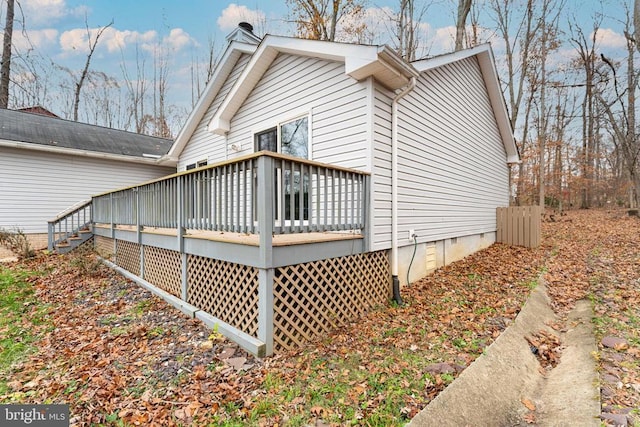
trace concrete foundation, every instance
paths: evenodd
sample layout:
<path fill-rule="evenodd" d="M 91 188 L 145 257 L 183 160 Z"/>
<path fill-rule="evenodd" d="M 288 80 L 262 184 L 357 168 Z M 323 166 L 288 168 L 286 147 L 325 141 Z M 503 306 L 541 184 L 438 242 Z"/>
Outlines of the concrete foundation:
<path fill-rule="evenodd" d="M 403 286 L 415 281 L 431 273 L 436 269 L 461 259 L 473 253 L 491 246 L 496 240 L 496 232 L 490 232 L 442 240 L 434 242 L 412 244 L 398 248 L 398 272 L 400 284 Z"/>

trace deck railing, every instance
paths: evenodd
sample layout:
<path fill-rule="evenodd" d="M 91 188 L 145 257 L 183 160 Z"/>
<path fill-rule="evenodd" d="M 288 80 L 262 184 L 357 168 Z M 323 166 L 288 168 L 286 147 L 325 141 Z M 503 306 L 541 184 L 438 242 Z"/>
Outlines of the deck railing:
<path fill-rule="evenodd" d="M 95 223 L 149 227 L 207 230 L 253 234 L 277 234 L 350 230 L 363 231 L 367 218 L 369 173 L 315 162 L 269 152 L 260 152 L 251 155 L 173 175 L 140 185 L 103 194 L 93 198 L 93 219 Z"/>
<path fill-rule="evenodd" d="M 92 200 L 85 200 L 60 213 L 54 218 L 48 221 L 48 250 L 53 251 L 56 245 L 64 241 L 68 238 L 76 234 L 82 229 L 87 227 L 91 224 L 92 218 Z"/>

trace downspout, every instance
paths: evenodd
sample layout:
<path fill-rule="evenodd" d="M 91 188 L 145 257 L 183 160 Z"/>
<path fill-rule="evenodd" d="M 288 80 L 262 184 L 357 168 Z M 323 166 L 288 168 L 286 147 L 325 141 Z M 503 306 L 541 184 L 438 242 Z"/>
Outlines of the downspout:
<path fill-rule="evenodd" d="M 392 241 L 391 256 L 391 267 L 393 291 L 393 299 L 399 305 L 404 304 L 400 295 L 400 288 L 398 276 L 398 104 L 400 100 L 415 88 L 416 82 L 416 78 L 412 76 L 410 82 L 396 95 L 392 101 L 392 114 L 391 118 L 392 132 L 391 144 L 392 180 L 391 184 L 392 200 L 392 230 L 391 237 Z"/>

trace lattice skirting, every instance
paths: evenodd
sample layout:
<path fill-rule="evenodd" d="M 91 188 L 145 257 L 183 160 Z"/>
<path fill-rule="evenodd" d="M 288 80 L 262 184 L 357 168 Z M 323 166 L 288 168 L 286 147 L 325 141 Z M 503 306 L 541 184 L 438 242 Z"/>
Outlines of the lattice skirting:
<path fill-rule="evenodd" d="M 379 251 L 294 265 L 275 269 L 274 285 L 274 348 L 279 349 L 289 349 L 298 347 L 306 341 L 321 337 L 331 330 L 361 316 L 373 307 L 387 303 L 391 293 L 391 281 L 389 260 L 387 251 Z"/>
<path fill-rule="evenodd" d="M 172 250 L 150 246 L 144 246 L 144 279 L 167 292 L 181 299 L 181 285 L 182 263 L 180 253 Z"/>
<path fill-rule="evenodd" d="M 97 235 L 94 235 L 94 247 L 101 256 L 108 259 L 112 258 L 114 250 L 114 241 L 110 238 Z"/>
<path fill-rule="evenodd" d="M 187 269 L 189 289 L 187 302 L 199 308 L 223 321 L 248 334 L 257 337 L 258 325 L 258 270 L 253 267 L 193 255 L 189 255 Z"/>
<path fill-rule="evenodd" d="M 116 260 L 116 264 L 139 277 L 140 275 L 140 244 L 130 242 L 123 240 L 116 240 L 116 252 L 115 256 Z"/>

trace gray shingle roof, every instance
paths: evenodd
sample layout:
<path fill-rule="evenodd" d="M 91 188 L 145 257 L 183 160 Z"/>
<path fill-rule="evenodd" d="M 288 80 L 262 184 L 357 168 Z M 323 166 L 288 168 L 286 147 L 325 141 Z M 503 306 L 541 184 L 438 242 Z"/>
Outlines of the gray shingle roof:
<path fill-rule="evenodd" d="M 0 109 L 0 140 L 16 141 L 50 146 L 137 157 L 141 157 L 145 154 L 155 156 L 161 156 L 167 154 L 173 142 L 172 140 L 160 138 L 66 120 L 18 111 L 4 109 Z"/>

